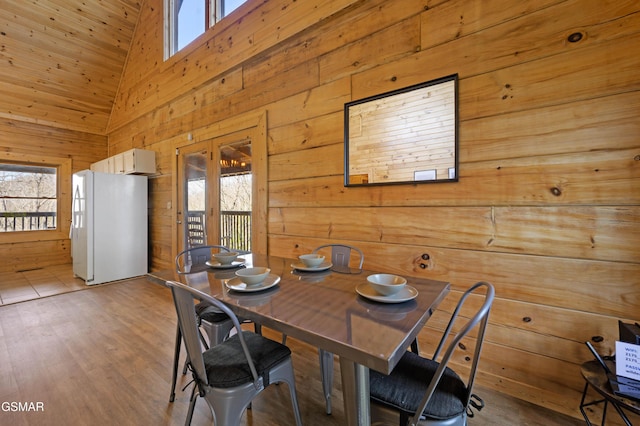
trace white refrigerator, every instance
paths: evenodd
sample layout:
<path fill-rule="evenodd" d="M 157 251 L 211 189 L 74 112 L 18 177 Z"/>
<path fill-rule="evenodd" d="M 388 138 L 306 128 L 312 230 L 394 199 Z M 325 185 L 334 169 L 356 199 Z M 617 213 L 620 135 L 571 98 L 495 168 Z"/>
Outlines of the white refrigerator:
<path fill-rule="evenodd" d="M 84 280 L 88 286 L 142 275 L 148 273 L 148 218 L 147 203 L 148 189 L 146 176 L 102 173 L 86 170 L 73 174 L 73 199 L 71 233 L 70 233 L 74 274 Z"/>

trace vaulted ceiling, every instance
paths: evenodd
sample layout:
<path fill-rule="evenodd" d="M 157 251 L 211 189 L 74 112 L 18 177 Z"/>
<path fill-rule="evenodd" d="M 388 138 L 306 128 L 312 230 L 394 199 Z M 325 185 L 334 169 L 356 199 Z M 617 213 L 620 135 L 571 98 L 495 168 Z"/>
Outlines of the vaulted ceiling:
<path fill-rule="evenodd" d="M 105 134 L 108 122 L 143 0 L 1 0 L 0 5 L 0 117 L 98 134 Z"/>

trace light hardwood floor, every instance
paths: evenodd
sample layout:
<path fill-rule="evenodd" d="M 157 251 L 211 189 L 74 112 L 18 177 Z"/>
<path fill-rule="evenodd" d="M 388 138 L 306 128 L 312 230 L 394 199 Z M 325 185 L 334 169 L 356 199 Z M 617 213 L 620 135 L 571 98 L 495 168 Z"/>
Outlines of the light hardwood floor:
<path fill-rule="evenodd" d="M 0 306 L 0 402 L 43 402 L 41 411 L 15 412 L 0 410 L 0 425 L 183 425 L 188 404 L 188 394 L 179 390 L 174 404 L 168 402 L 175 328 L 175 315 L 169 291 L 142 278 L 77 289 L 61 294 Z M 317 349 L 290 337 L 287 342 L 292 349 L 299 401 L 305 426 L 344 425 L 340 387 L 339 363 L 336 363 L 332 416 L 325 415 L 318 369 Z M 585 423 L 483 388 L 475 388 L 488 405 L 470 421 L 470 425 L 579 425 Z M 269 387 L 252 405 L 243 417 L 242 425 L 293 425 L 293 416 L 286 384 Z M 192 425 L 211 425 L 212 418 L 205 402 L 199 399 Z M 180 389 L 189 383 L 189 376 L 180 376 Z M 265 335 L 278 339 L 281 335 L 266 329 Z M 376 425 L 395 424 L 390 421 L 376 419 Z"/>

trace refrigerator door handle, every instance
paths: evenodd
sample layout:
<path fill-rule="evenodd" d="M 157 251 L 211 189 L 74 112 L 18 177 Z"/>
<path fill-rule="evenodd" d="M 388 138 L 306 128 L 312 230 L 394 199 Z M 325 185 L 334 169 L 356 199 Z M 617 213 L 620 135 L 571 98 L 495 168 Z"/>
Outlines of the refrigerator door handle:
<path fill-rule="evenodd" d="M 76 207 L 78 205 L 79 201 L 79 189 L 80 188 L 76 187 L 74 192 L 72 206 L 72 215 L 70 223 L 69 236 L 70 239 L 73 239 L 74 234 L 73 230 L 74 228 L 77 210 Z"/>

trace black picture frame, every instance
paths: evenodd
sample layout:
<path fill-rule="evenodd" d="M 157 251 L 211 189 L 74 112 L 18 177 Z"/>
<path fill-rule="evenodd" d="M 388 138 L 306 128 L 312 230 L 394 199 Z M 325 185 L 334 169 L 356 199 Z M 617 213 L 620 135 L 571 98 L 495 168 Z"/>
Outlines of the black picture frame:
<path fill-rule="evenodd" d="M 357 186 L 401 184 L 457 182 L 459 174 L 458 141 L 459 116 L 458 111 L 458 73 L 346 103 L 344 107 L 344 187 Z"/>

